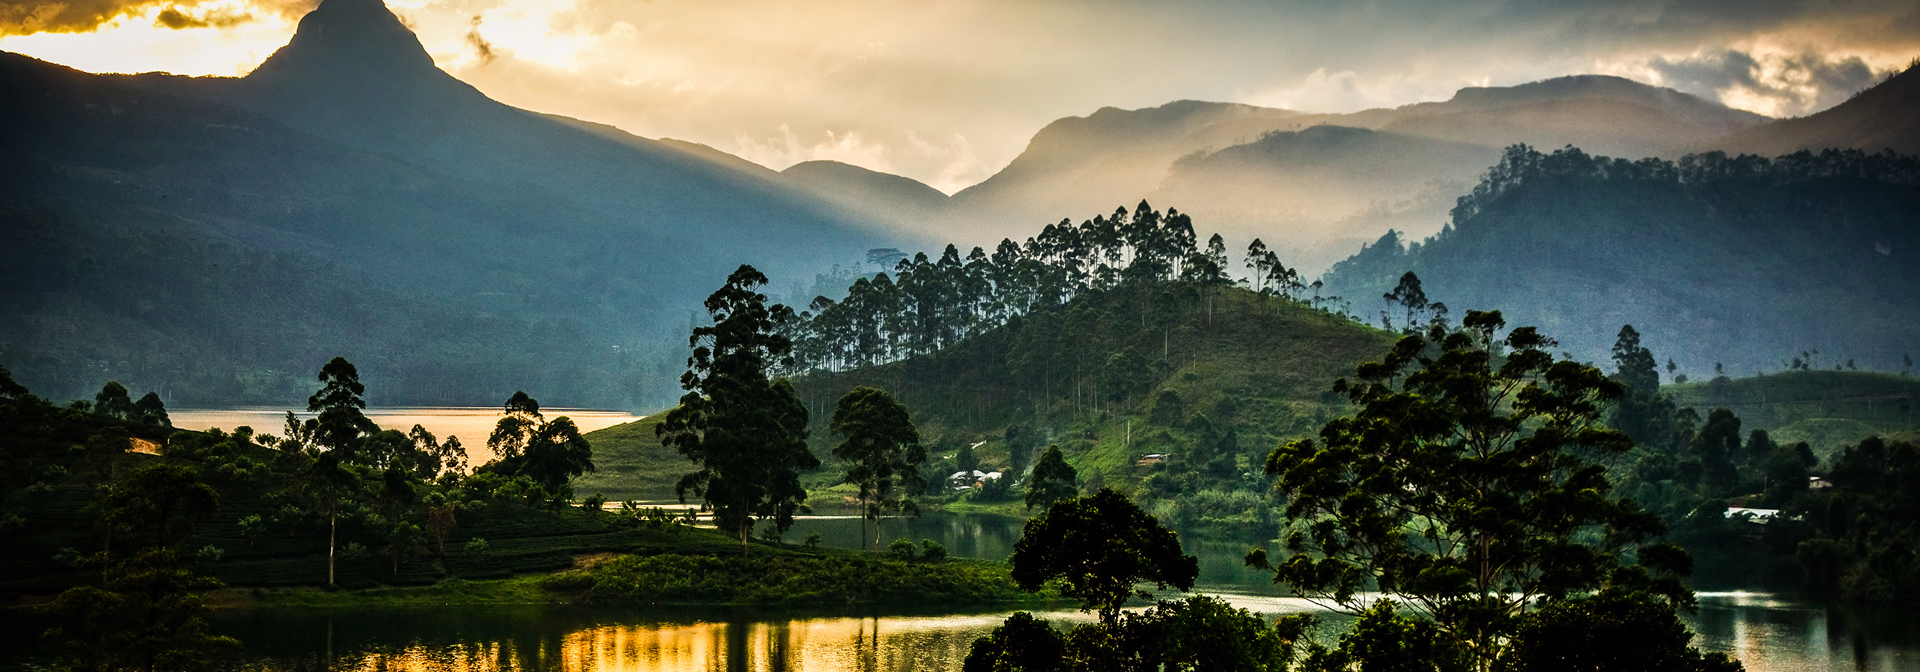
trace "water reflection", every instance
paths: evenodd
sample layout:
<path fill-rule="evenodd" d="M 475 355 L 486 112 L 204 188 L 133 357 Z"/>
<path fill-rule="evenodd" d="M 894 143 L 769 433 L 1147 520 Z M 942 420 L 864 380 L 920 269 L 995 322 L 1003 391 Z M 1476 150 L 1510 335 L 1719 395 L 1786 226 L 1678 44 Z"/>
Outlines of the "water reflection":
<path fill-rule="evenodd" d="M 958 670 L 972 642 L 1000 623 L 1006 612 L 949 614 L 934 605 L 920 611 L 834 613 L 674 607 L 626 609 L 524 605 L 335 611 L 285 609 L 227 610 L 212 617 L 213 631 L 237 637 L 246 645 L 238 660 L 222 661 L 221 668 L 259 672 L 384 671 L 453 672 L 608 672 L 628 670 L 870 672 L 917 670 Z M 1836 607 L 1753 593 L 1703 593 L 1700 612 L 1690 618 L 1702 649 L 1731 652 L 1753 672 L 1843 671 L 1882 672 L 1920 669 L 1920 623 L 1897 610 Z M 45 664 L 38 635 L 50 624 L 25 612 L 0 611 L 0 670 L 43 669 Z M 1270 616 L 1319 610 L 1307 600 L 1240 593 L 1220 595 L 1234 605 Z M 1327 613 L 1319 637 L 1328 645 L 1351 620 Z M 1091 620 L 1077 612 L 1054 611 L 1042 617 L 1071 623 Z"/>
<path fill-rule="evenodd" d="M 222 623 L 249 644 L 246 669 L 294 672 L 326 670 L 432 672 L 610 672 L 639 671 L 867 672 L 958 669 L 973 641 L 999 624 L 1004 614 L 777 617 L 742 611 L 723 618 L 663 621 L 647 614 L 601 615 L 570 608 L 477 610 L 412 611 L 407 617 L 414 636 L 391 637 L 408 630 L 389 628 L 392 614 L 347 614 L 319 617 L 285 613 L 244 623 Z M 1051 613 L 1050 619 L 1084 620 L 1076 613 Z M 300 636 L 301 632 L 324 631 L 323 640 Z"/>
<path fill-rule="evenodd" d="M 1920 622 L 1893 608 L 1835 606 L 1784 599 L 1766 593 L 1701 593 L 1699 613 L 1690 619 L 1698 636 L 1695 643 L 1703 649 L 1730 652 L 1752 672 L 1789 672 L 1843 670 L 1870 672 L 1920 669 Z"/>

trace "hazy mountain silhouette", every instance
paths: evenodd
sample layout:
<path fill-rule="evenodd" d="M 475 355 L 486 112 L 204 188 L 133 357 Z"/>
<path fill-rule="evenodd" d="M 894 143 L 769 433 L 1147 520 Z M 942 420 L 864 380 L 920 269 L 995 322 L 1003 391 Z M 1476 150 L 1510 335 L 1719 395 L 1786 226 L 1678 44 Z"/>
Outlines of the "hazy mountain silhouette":
<path fill-rule="evenodd" d="M 1211 228 L 1243 240 L 1260 237 L 1278 250 L 1287 264 L 1317 270 L 1349 255 L 1362 244 L 1378 237 L 1382 230 L 1349 230 L 1356 222 L 1337 224 L 1374 203 L 1406 200 L 1421 192 L 1424 184 L 1449 185 L 1460 191 L 1500 155 L 1497 147 L 1431 139 L 1406 134 L 1321 124 L 1299 131 L 1274 131 L 1257 141 L 1204 154 L 1194 154 L 1174 162 L 1163 185 L 1147 197 L 1150 202 L 1181 208 Z"/>
<path fill-rule="evenodd" d="M 1752 153 L 1771 156 L 1807 149 L 1816 151 L 1826 148 L 1850 148 L 1873 152 L 1889 149 L 1905 154 L 1920 154 L 1920 67 L 1909 66 L 1906 70 L 1830 109 L 1801 118 L 1779 120 L 1703 144 L 1701 149 L 1719 149 L 1732 153 Z"/>
<path fill-rule="evenodd" d="M 868 213 L 876 219 L 910 231 L 927 231 L 929 226 L 938 226 L 937 219 L 947 211 L 949 197 L 939 190 L 913 179 L 866 169 L 837 161 L 816 160 L 798 163 L 779 172 L 786 182 L 824 197 L 850 209 Z"/>
<path fill-rule="evenodd" d="M 1418 104 L 1397 108 L 1395 118 L 1383 129 L 1424 137 L 1497 146 L 1520 143 L 1549 148 L 1573 145 L 1597 153 L 1623 157 L 1675 156 L 1691 145 L 1767 121 L 1767 117 L 1731 108 L 1687 94 L 1611 76 L 1585 75 L 1555 78 L 1511 87 L 1462 88 L 1447 102 Z"/>
<path fill-rule="evenodd" d="M 1520 142 L 1549 148 L 1572 144 L 1622 156 L 1677 155 L 1684 147 L 1765 121 L 1763 117 L 1667 89 L 1607 76 L 1573 76 L 1514 86 L 1463 89 L 1448 101 L 1342 114 L 1312 114 L 1253 106 L 1185 101 L 1139 110 L 1102 109 L 1090 116 L 1061 119 L 1037 132 L 1027 149 L 998 174 L 953 196 L 949 209 L 953 228 L 976 232 L 976 245 L 1022 230 L 1024 224 L 1083 218 L 1143 199 L 1192 214 L 1205 226 L 1242 241 L 1257 237 L 1296 257 L 1285 262 L 1316 272 L 1391 227 L 1412 228 L 1421 235 L 1439 230 L 1451 201 L 1438 192 L 1466 188 L 1504 146 Z"/>
<path fill-rule="evenodd" d="M 1182 142 L 1191 133 L 1230 120 L 1252 117 L 1287 117 L 1297 112 L 1237 104 L 1181 101 L 1136 111 L 1105 107 L 1086 117 L 1069 117 L 1054 121 L 1036 133 L 1025 150 L 1006 167 L 984 181 L 953 194 L 951 207 L 954 219 L 983 245 L 1003 235 L 1025 237 L 1034 227 L 1069 217 L 1080 219 L 1136 202 L 1160 184 L 1173 160 L 1194 150 Z"/>
<path fill-rule="evenodd" d="M 493 403 L 521 387 L 556 404 L 653 404 L 671 399 L 671 369 L 682 364 L 687 317 L 736 265 L 752 262 L 783 286 L 875 247 L 911 244 L 869 218 L 786 184 L 776 172 L 748 170 L 679 145 L 638 138 L 609 127 L 524 111 L 497 103 L 434 67 L 412 34 L 377 0 L 328 0 L 304 19 L 293 41 L 247 77 L 94 76 L 15 55 L 0 56 L 0 89 L 12 103 L 0 109 L 0 166 L 4 166 L 7 222 L 38 232 L 11 251 L 35 263 L 8 266 L 7 324 L 0 328 L 0 359 L 38 391 L 85 395 L 109 378 L 156 389 L 201 390 L 203 402 L 285 403 L 308 388 L 313 369 L 337 353 L 361 363 L 384 403 Z M 124 278 L 26 282 L 26 267 L 93 277 L 85 268 L 127 268 Z M 284 274 L 250 281 L 238 259 L 274 259 Z"/>

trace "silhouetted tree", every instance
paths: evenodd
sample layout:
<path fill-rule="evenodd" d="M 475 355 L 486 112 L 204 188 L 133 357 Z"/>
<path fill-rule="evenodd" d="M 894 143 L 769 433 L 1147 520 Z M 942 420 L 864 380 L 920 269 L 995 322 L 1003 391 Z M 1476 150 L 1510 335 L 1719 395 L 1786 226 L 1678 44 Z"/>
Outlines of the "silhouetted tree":
<path fill-rule="evenodd" d="M 1116 623 L 1121 606 L 1133 596 L 1151 599 L 1152 593 L 1134 589 L 1142 582 L 1188 591 L 1198 573 L 1197 558 L 1183 554 L 1178 537 L 1122 494 L 1105 488 L 1089 497 L 1061 499 L 1040 516 L 1028 521 L 1010 559 L 1013 577 L 1023 589 L 1034 591 L 1053 579 L 1061 581 L 1061 594 L 1081 600 L 1083 608 L 1098 611 L 1104 623 Z"/>
<path fill-rule="evenodd" d="M 362 413 L 366 407 L 364 386 L 360 381 L 355 367 L 344 358 L 336 357 L 323 366 L 317 377 L 323 386 L 308 399 L 307 411 L 318 413 L 312 439 L 317 446 L 329 451 L 338 451 L 350 462 L 358 462 L 359 457 L 354 455 L 362 436 L 377 431 L 377 426 Z"/>
<path fill-rule="evenodd" d="M 1291 520 L 1304 523 L 1284 538 L 1291 556 L 1272 566 L 1261 548 L 1249 554 L 1249 565 L 1273 568 L 1276 583 L 1358 612 L 1373 600 L 1359 592 L 1375 589 L 1432 615 L 1436 627 L 1480 670 L 1497 660 L 1523 612 L 1606 586 L 1650 590 L 1680 605 L 1692 605 L 1692 596 L 1678 580 L 1691 564 L 1680 548 L 1646 543 L 1665 529 L 1658 517 L 1640 510 L 1631 500 L 1612 496 L 1604 461 L 1633 448 L 1627 435 L 1599 424 L 1604 405 L 1623 396 L 1625 388 L 1588 365 L 1556 359 L 1545 349 L 1553 343 L 1527 326 L 1496 339 L 1505 323 L 1497 312 L 1469 311 L 1461 329 L 1436 344 L 1417 334 L 1402 338 L 1382 359 L 1359 366 L 1354 381 L 1338 380 L 1332 388 L 1355 404 L 1354 414 L 1328 422 L 1317 439 L 1296 440 L 1273 451 L 1266 464 Z M 1627 553 L 1637 553 L 1638 565 L 1625 564 Z"/>
<path fill-rule="evenodd" d="M 93 411 L 97 414 L 123 420 L 137 420 L 137 415 L 127 389 L 117 381 L 108 381 L 96 395 L 93 407 Z"/>
<path fill-rule="evenodd" d="M 683 502 L 688 492 L 703 498 L 703 508 L 713 511 L 717 527 L 736 531 L 745 555 L 755 519 L 769 520 L 782 532 L 791 527 L 793 514 L 807 498 L 797 473 L 820 465 L 806 446 L 808 412 L 786 379 L 769 381 L 767 368 L 789 358 L 792 343 L 776 332 L 776 312 L 755 289 L 766 284 L 766 278 L 751 266 L 742 266 L 704 303 L 715 324 L 694 329 L 688 342 L 694 349 L 680 383 L 687 392 L 656 429 L 661 441 L 700 465 L 700 470 L 681 477 L 675 487 Z"/>
<path fill-rule="evenodd" d="M 884 510 L 904 511 L 917 517 L 918 509 L 912 497 L 925 493 L 926 481 L 920 471 L 927 458 L 906 408 L 882 390 L 864 386 L 855 388 L 839 399 L 831 419 L 831 431 L 845 439 L 833 448 L 833 454 L 846 463 L 845 481 L 856 485 L 862 508 L 862 546 L 866 539 L 866 522 L 875 521 L 874 550 L 878 550 L 878 519 Z"/>
<path fill-rule="evenodd" d="M 1077 471 L 1066 462 L 1058 445 L 1050 445 L 1034 467 L 1032 475 L 1028 482 L 1025 503 L 1027 509 L 1032 510 L 1035 506 L 1048 507 L 1057 502 L 1075 496 L 1078 492 Z"/>

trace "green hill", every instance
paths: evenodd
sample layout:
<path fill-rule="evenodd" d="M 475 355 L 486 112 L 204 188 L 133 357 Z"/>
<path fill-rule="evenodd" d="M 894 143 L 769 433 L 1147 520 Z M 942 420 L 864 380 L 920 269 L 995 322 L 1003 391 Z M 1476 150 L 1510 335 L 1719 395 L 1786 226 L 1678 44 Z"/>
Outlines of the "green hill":
<path fill-rule="evenodd" d="M 693 470 L 695 465 L 658 441 L 654 431 L 664 415 L 657 413 L 638 420 L 584 434 L 593 447 L 596 471 L 578 477 L 573 482 L 574 491 L 581 497 L 598 493 L 613 501 L 670 499 L 674 497 L 673 485 L 681 475 Z"/>
<path fill-rule="evenodd" d="M 1418 273 L 1427 298 L 1454 309 L 1501 309 L 1512 323 L 1537 325 L 1577 359 L 1604 362 L 1622 324 L 1633 324 L 1653 351 L 1694 376 L 1717 368 L 1742 373 L 1773 370 L 1805 350 L 1875 370 L 1895 370 L 1920 341 L 1920 275 L 1911 261 L 1920 210 L 1920 158 L 1833 150 L 1768 158 L 1714 153 L 1687 156 L 1677 161 L 1609 159 L 1569 147 L 1546 154 L 1515 145 L 1458 204 L 1448 229 L 1424 241 L 1408 243 L 1392 233 L 1332 269 L 1323 279 L 1329 291 L 1354 299 L 1357 312 L 1371 321 L 1405 272 Z"/>
<path fill-rule="evenodd" d="M 969 447 L 984 471 L 1008 470 L 1021 475 L 1047 445 L 1058 443 L 1088 489 L 1103 483 L 1152 502 L 1157 514 L 1186 527 L 1270 521 L 1258 466 L 1276 442 L 1310 435 L 1342 409 L 1345 399 L 1328 394 L 1330 383 L 1389 347 L 1395 336 L 1295 301 L 1228 286 L 1167 282 L 1128 284 L 1080 296 L 1056 308 L 1035 311 L 945 349 L 901 361 L 843 371 L 818 371 L 798 378 L 798 388 L 820 429 L 840 396 L 858 385 L 887 389 L 909 407 L 930 451 L 929 474 L 953 474 L 961 447 Z M 946 498 L 947 506 L 992 504 L 994 496 L 982 491 L 965 498 Z M 815 429 L 816 454 L 825 454 L 832 438 Z M 1170 454 L 1164 465 L 1139 464 L 1148 454 Z"/>
<path fill-rule="evenodd" d="M 1670 395 L 1678 407 L 1692 406 L 1703 414 L 1710 408 L 1726 408 L 1737 413 L 1746 429 L 1766 429 L 1776 443 L 1789 444 L 1806 441 L 1823 459 L 1845 445 L 1855 444 L 1869 436 L 1913 432 L 1920 424 L 1915 405 L 1920 402 L 1920 379 L 1896 374 L 1850 371 L 1790 371 L 1737 379 L 1719 378 L 1708 381 L 1662 386 L 1662 391 Z"/>

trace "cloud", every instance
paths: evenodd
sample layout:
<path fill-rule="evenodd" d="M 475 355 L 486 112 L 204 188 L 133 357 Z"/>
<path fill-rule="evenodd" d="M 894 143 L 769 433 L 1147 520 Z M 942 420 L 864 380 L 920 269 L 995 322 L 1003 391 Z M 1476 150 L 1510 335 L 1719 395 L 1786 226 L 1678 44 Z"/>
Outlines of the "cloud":
<path fill-rule="evenodd" d="M 490 63 L 496 58 L 493 47 L 479 32 L 483 20 L 482 16 L 477 15 L 471 18 L 471 28 L 466 35 L 466 40 L 472 47 L 476 56 L 483 65 Z"/>
<path fill-rule="evenodd" d="M 1675 57 L 1653 56 L 1646 65 L 1662 85 L 1714 98 L 1775 116 L 1798 116 L 1831 107 L 1871 84 L 1888 70 L 1874 68 L 1858 55 L 1832 56 L 1811 51 L 1795 54 L 1754 55 L 1744 51 L 1730 49 Z"/>
<path fill-rule="evenodd" d="M 297 18 L 318 5 L 318 0 L 263 0 L 255 2 L 224 2 L 204 0 L 0 0 L 0 36 L 44 33 L 73 33 L 94 31 L 118 18 L 151 14 L 155 26 L 172 29 L 205 28 L 226 28 L 257 19 L 256 14 L 268 13 Z"/>
<path fill-rule="evenodd" d="M 1459 87 L 1512 85 L 1569 74 L 1606 73 L 1671 86 L 1767 114 L 1801 114 L 1844 100 L 1860 77 L 1905 64 L 1920 51 L 1920 11 L 1911 0 L 1707 0 L 1598 0 L 1590 2 L 1517 2 L 1513 0 L 1194 0 L 1177 4 L 1147 0 L 647 0 L 386 0 L 405 15 L 438 65 L 498 100 L 520 107 L 611 124 L 641 136 L 678 138 L 741 152 L 774 168 L 812 158 L 831 158 L 909 176 L 948 191 L 985 179 L 1017 155 L 1037 130 L 1060 117 L 1086 115 L 1102 107 L 1143 108 L 1181 99 L 1247 102 L 1319 113 L 1446 99 Z M 133 0 L 0 0 L 0 25 L 87 30 L 105 16 L 120 24 L 138 20 L 153 46 L 111 41 L 0 39 L 0 47 L 88 69 L 233 74 L 245 55 L 257 63 L 287 38 L 271 15 L 313 0 L 177 0 L 149 5 Z M 207 22 L 207 7 L 241 6 L 261 20 L 226 29 L 220 39 L 199 39 L 198 31 L 153 30 L 164 8 Z"/>
<path fill-rule="evenodd" d="M 853 131 L 840 132 L 826 131 L 814 142 L 803 141 L 787 124 L 779 124 L 778 135 L 767 137 L 754 137 L 743 132 L 736 135 L 731 153 L 756 163 L 778 169 L 811 160 L 832 160 L 859 166 L 875 171 L 888 172 L 894 168 L 888 158 L 889 150 L 885 145 L 872 142 Z"/>

